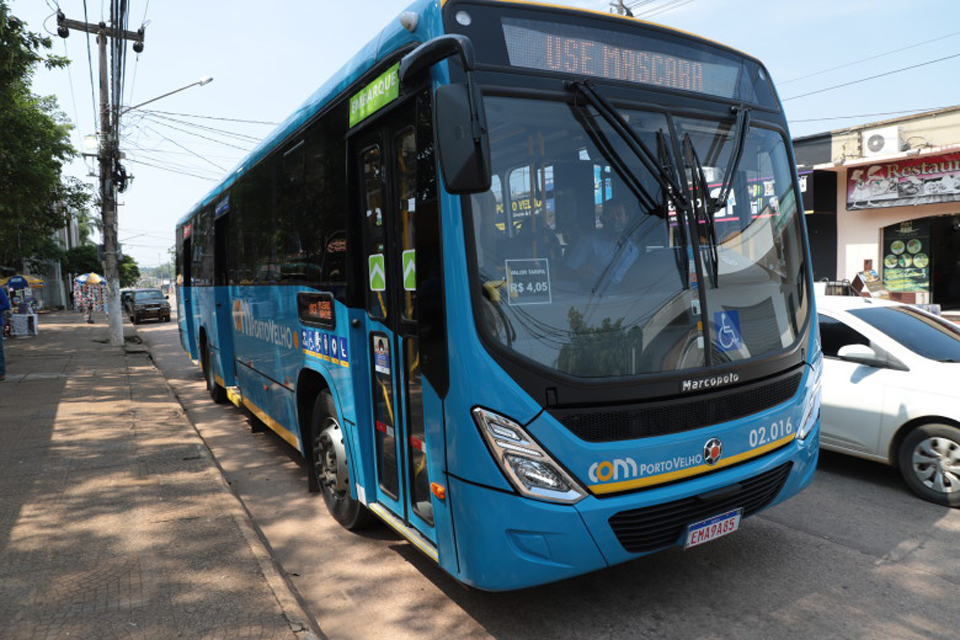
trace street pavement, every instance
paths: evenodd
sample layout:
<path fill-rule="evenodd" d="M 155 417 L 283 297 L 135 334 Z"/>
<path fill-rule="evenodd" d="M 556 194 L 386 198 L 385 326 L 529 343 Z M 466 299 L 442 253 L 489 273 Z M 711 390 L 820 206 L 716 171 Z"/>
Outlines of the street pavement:
<path fill-rule="evenodd" d="M 274 640 L 313 640 L 321 634 L 315 622 L 305 614 L 293 590 L 276 567 L 258 529 L 225 480 L 206 445 L 129 325 L 125 325 L 126 347 L 109 346 L 105 318 L 90 326 L 72 311 L 41 315 L 39 336 L 6 340 L 7 378 L 0 382 L 0 637 L 11 640 L 76 638 Z"/>

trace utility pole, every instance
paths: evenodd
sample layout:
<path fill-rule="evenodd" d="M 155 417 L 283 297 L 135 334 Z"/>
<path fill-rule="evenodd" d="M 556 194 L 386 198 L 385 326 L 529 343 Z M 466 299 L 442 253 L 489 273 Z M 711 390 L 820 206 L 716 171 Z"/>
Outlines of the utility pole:
<path fill-rule="evenodd" d="M 613 11 L 619 15 L 624 16 L 633 17 L 631 9 L 625 5 L 624 0 L 616 0 L 611 3 L 611 7 Z"/>
<path fill-rule="evenodd" d="M 119 303 L 119 275 L 117 198 L 116 169 L 119 169 L 119 96 L 113 95 L 117 106 L 111 115 L 110 100 L 110 85 L 107 64 L 107 37 L 134 41 L 134 50 L 138 52 L 143 49 L 144 29 L 133 32 L 108 26 L 103 22 L 95 24 L 66 19 L 64 13 L 57 11 L 58 34 L 65 39 L 71 29 L 97 35 L 99 55 L 100 83 L 100 105 L 101 137 L 98 154 L 99 160 L 104 276 L 108 282 L 107 305 L 110 345 L 123 346 L 122 314 Z M 112 16 L 114 24 L 120 24 L 123 16 Z"/>

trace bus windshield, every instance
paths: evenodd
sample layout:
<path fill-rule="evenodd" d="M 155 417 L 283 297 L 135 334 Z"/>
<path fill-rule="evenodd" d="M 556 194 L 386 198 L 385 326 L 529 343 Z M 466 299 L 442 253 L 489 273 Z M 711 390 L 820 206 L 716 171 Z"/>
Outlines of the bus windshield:
<path fill-rule="evenodd" d="M 617 110 L 647 153 L 639 155 L 621 130 L 582 101 L 554 101 L 486 96 L 493 167 L 493 189 L 471 197 L 480 328 L 487 338 L 513 354 L 550 369 L 581 378 L 624 376 L 683 370 L 770 355 L 791 346 L 799 336 L 810 309 L 804 277 L 802 239 L 793 179 L 783 133 L 751 123 L 740 136 L 736 118 L 719 116 L 714 120 L 623 108 Z M 692 204 L 727 193 L 726 201 L 705 208 Z"/>

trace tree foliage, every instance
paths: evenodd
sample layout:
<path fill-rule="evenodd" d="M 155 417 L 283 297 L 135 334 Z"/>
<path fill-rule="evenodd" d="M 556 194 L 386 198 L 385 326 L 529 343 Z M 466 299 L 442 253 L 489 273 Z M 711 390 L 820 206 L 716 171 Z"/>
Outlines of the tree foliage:
<path fill-rule="evenodd" d="M 135 287 L 141 276 L 138 264 L 130 255 L 124 255 L 120 258 L 119 265 L 119 284 L 121 288 Z"/>
<path fill-rule="evenodd" d="M 71 126 L 53 98 L 34 95 L 29 88 L 33 73 L 39 63 L 50 69 L 67 65 L 67 59 L 57 56 L 44 56 L 43 52 L 52 46 L 51 39 L 28 31 L 20 21 L 10 15 L 6 0 L 0 0 L 0 131 L 15 135 L 0 135 L 0 265 L 22 268 L 25 261 L 60 258 L 61 251 L 51 236 L 65 225 L 68 210 L 83 210 L 91 197 L 85 184 L 76 179 L 63 176 L 63 165 L 76 154 L 70 142 Z"/>
<path fill-rule="evenodd" d="M 63 256 L 61 262 L 62 272 L 77 275 L 93 272 L 102 274 L 102 265 L 98 253 L 97 246 L 92 244 L 85 244 L 66 251 Z"/>

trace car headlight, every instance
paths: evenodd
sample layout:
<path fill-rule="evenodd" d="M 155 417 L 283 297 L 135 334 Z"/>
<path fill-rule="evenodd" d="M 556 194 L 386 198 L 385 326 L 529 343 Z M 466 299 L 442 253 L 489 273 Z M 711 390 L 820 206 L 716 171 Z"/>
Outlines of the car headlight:
<path fill-rule="evenodd" d="M 809 388 L 805 401 L 805 407 L 804 412 L 797 435 L 798 440 L 802 440 L 806 438 L 813 429 L 820 416 L 822 380 L 823 372 L 823 355 L 818 351 L 817 356 L 811 364 L 811 374 L 813 377 L 813 383 Z"/>
<path fill-rule="evenodd" d="M 478 407 L 472 410 L 473 417 L 499 466 L 519 493 L 528 497 L 559 503 L 574 504 L 588 495 L 571 476 L 519 425 L 508 418 Z"/>

